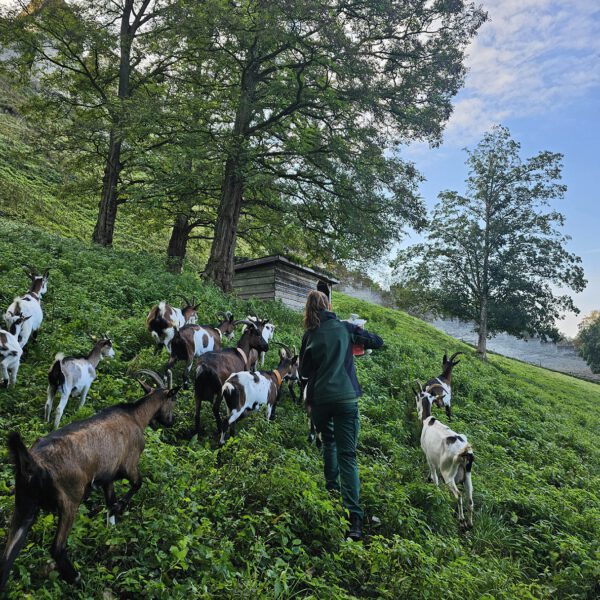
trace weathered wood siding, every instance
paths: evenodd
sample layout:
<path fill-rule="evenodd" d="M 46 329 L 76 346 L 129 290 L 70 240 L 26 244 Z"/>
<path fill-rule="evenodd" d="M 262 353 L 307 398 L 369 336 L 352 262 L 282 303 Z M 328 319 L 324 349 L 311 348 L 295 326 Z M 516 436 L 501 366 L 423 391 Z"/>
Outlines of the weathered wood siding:
<path fill-rule="evenodd" d="M 271 264 L 256 268 L 236 272 L 233 281 L 233 288 L 237 295 L 243 299 L 255 298 L 264 299 L 275 299 L 275 265 Z"/>
<path fill-rule="evenodd" d="M 277 264 L 275 271 L 275 295 L 276 299 L 281 299 L 283 303 L 292 308 L 303 310 L 307 295 L 310 291 L 315 290 L 319 279 L 316 277 L 284 264 Z"/>
<path fill-rule="evenodd" d="M 259 265 L 236 271 L 234 276 L 233 287 L 238 296 L 244 299 L 254 298 L 265 299 L 280 299 L 285 305 L 298 310 L 303 310 L 307 295 L 311 290 L 316 290 L 320 277 L 316 274 L 312 274 L 280 261 L 264 265 Z"/>

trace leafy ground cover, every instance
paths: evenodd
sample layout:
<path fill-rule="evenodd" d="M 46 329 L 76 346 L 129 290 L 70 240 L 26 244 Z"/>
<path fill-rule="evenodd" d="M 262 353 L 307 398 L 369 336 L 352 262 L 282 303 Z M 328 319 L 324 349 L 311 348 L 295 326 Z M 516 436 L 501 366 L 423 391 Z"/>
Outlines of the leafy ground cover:
<path fill-rule="evenodd" d="M 343 318 L 354 312 L 369 319 L 368 327 L 385 337 L 384 349 L 356 362 L 365 393 L 360 402 L 362 418 L 359 454 L 368 540 L 357 545 L 343 540 L 346 525 L 339 500 L 324 491 L 319 452 L 306 442 L 306 420 L 302 409 L 285 396 L 272 424 L 262 414 L 249 417 L 222 450 L 215 447 L 214 427 L 208 406 L 202 415 L 203 435 L 189 438 L 194 408 L 191 390 L 180 394 L 174 428 L 147 431 L 147 446 L 140 463 L 145 483 L 116 527 L 107 527 L 104 513 L 91 517 L 88 508 L 103 501 L 98 491 L 80 511 L 67 546 L 83 577 L 80 587 L 70 587 L 59 580 L 47 552 L 55 530 L 55 517 L 44 514 L 38 519 L 14 568 L 7 589 L 10 598 L 408 598 L 413 599 L 464 598 L 597 598 L 600 594 L 600 448 L 599 386 L 497 356 L 482 365 L 468 347 L 408 315 L 335 294 L 334 307 Z M 276 303 L 247 303 L 223 295 L 188 272 L 179 277 L 166 273 L 153 255 L 93 248 L 81 242 L 5 220 L 0 223 L 0 308 L 28 285 L 21 264 L 52 268 L 48 295 L 44 298 L 45 320 L 38 340 L 25 358 L 15 390 L 0 390 L 0 438 L 17 429 L 29 444 L 50 430 L 43 417 L 47 371 L 57 351 L 72 354 L 89 350 L 88 333 L 111 333 L 118 357 L 102 363 L 85 407 L 77 412 L 77 400 L 71 400 L 63 418 L 63 425 L 117 402 L 134 400 L 142 395 L 130 374 L 138 367 L 164 368 L 167 356 L 155 357 L 143 323 L 151 304 L 181 294 L 200 297 L 200 322 L 214 322 L 218 311 L 229 309 L 241 316 L 253 309 L 277 322 L 276 340 L 299 346 L 302 316 Z M 443 350 L 467 352 L 454 374 L 454 429 L 467 435 L 474 448 L 475 528 L 465 535 L 459 532 L 449 491 L 429 485 L 410 388 L 412 380 L 438 374 Z M 14 500 L 12 471 L 4 444 L 0 449 L 0 537 L 4 540 Z M 276 351 L 269 352 L 268 365 L 275 365 Z"/>

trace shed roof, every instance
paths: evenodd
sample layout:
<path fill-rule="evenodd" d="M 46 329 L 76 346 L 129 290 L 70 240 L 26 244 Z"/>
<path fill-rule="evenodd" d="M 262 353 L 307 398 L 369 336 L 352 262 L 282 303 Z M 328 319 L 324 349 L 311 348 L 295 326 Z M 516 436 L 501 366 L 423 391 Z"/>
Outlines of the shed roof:
<path fill-rule="evenodd" d="M 240 261 L 234 264 L 234 271 L 237 272 L 262 266 L 274 263 L 281 263 L 291 267 L 299 271 L 310 274 L 330 284 L 334 285 L 339 283 L 339 281 L 324 273 L 295 263 L 281 255 L 273 255 L 260 258 Z"/>

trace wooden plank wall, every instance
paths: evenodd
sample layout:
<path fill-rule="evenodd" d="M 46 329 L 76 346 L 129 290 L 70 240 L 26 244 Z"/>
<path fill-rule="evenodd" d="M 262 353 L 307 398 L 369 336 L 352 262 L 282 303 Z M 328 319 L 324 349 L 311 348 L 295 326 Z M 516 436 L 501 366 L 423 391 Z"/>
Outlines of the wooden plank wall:
<path fill-rule="evenodd" d="M 275 264 L 270 264 L 262 267 L 240 271 L 234 274 L 233 286 L 235 293 L 242 299 L 256 298 L 263 299 L 275 299 Z"/>
<path fill-rule="evenodd" d="M 307 295 L 311 290 L 317 290 L 318 276 L 309 274 L 282 263 L 276 263 L 237 272 L 234 277 L 233 286 L 238 296 L 244 299 L 254 298 L 265 299 L 279 299 L 287 306 L 299 310 L 304 308 Z"/>
<path fill-rule="evenodd" d="M 309 292 L 316 289 L 318 281 L 317 277 L 310 274 L 301 272 L 288 265 L 279 263 L 276 267 L 275 272 L 275 297 L 282 300 L 284 304 L 293 308 L 303 310 L 306 301 L 306 297 Z"/>

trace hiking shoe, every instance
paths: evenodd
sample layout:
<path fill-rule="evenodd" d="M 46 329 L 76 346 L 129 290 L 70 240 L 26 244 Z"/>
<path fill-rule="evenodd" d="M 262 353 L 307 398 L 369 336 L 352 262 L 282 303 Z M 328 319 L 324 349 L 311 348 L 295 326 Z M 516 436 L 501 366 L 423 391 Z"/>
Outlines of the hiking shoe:
<path fill-rule="evenodd" d="M 363 520 L 358 514 L 354 513 L 350 513 L 350 525 L 347 537 L 354 541 L 360 541 L 362 538 L 362 528 Z"/>

